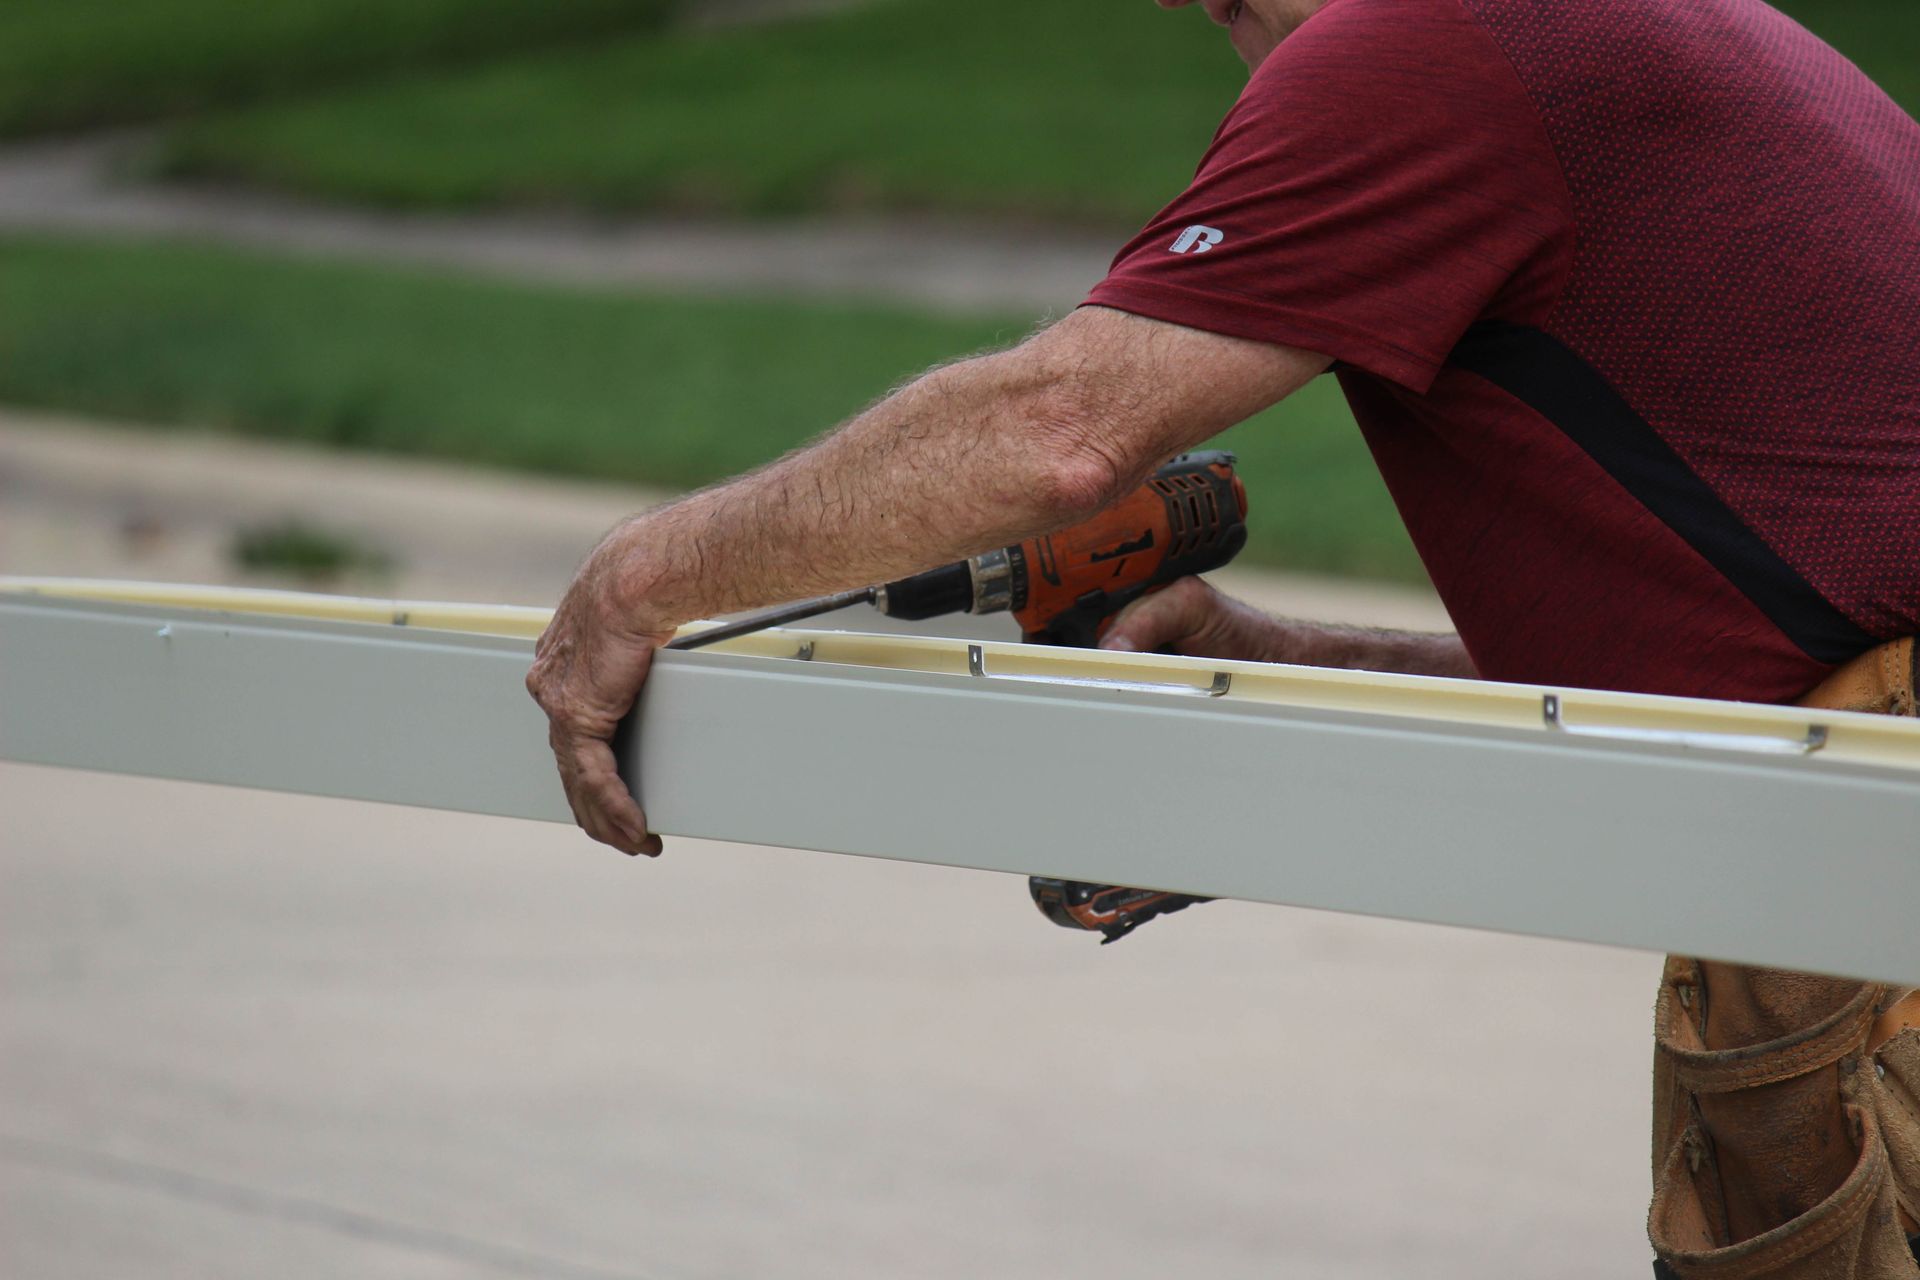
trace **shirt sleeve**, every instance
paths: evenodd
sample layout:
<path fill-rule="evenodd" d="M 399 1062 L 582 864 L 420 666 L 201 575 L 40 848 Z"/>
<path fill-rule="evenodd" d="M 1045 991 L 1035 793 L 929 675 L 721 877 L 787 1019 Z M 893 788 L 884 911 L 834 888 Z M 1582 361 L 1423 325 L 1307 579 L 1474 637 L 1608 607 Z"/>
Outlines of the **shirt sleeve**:
<path fill-rule="evenodd" d="M 1190 187 L 1124 248 L 1086 301 L 1212 332 L 1311 349 L 1424 394 L 1467 327 L 1485 315 L 1527 323 L 1545 313 L 1571 251 L 1572 213 L 1563 178 L 1538 114 L 1501 49 L 1456 0 L 1334 0 L 1268 56 L 1219 130 Z"/>

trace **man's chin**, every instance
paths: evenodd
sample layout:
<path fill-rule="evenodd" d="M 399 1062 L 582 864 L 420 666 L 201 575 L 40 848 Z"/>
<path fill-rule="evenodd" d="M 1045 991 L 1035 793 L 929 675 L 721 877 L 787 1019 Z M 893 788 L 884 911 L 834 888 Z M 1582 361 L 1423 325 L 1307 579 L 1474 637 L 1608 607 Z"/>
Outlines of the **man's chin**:
<path fill-rule="evenodd" d="M 1229 35 L 1233 46 L 1252 75 L 1278 45 L 1264 38 L 1261 32 L 1252 29 L 1242 30 L 1238 25 Z"/>

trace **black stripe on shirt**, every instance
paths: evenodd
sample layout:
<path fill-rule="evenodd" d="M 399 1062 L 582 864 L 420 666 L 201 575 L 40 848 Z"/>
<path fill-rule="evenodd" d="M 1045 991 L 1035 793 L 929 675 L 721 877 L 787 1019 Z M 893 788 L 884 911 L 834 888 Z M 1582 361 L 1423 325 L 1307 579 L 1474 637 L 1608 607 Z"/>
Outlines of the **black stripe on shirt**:
<path fill-rule="evenodd" d="M 1535 410 L 1564 433 L 1653 514 L 1690 545 L 1811 658 L 1834 665 L 1850 660 L 1879 642 L 1842 613 L 1735 514 L 1718 495 L 1589 363 L 1554 337 L 1537 329 L 1488 320 L 1472 327 L 1450 355 L 1449 363 L 1483 377 Z"/>

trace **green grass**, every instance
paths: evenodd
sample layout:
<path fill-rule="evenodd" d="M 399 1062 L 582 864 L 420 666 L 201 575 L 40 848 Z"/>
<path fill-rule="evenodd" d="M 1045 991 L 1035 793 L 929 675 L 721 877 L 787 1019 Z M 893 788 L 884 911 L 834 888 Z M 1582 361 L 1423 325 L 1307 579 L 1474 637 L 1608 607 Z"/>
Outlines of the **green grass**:
<path fill-rule="evenodd" d="M 247 526 L 236 531 L 229 545 L 229 559 L 236 567 L 250 572 L 279 574 L 317 583 L 331 583 L 350 575 L 388 577 L 396 567 L 394 557 L 383 548 L 368 543 L 352 534 L 338 532 L 296 519 L 287 519 L 269 523 Z"/>
<path fill-rule="evenodd" d="M 471 207 L 518 204 L 757 214 L 884 209 L 1073 219 L 1117 228 L 1135 225 L 1180 189 L 1245 75 L 1220 33 L 1196 10 L 1169 14 L 1142 0 L 901 0 L 834 18 L 711 35 L 688 31 L 523 59 L 211 118 L 174 133 L 155 158 L 163 174 L 253 182 L 325 198 L 404 206 Z M 1920 7 L 1909 0 L 1794 0 L 1785 6 L 1858 60 L 1912 110 L 1920 105 Z"/>
<path fill-rule="evenodd" d="M 1920 7 L 1907 0 L 1770 0 L 1826 40 L 1859 65 L 1910 114 L 1920 115 Z"/>
<path fill-rule="evenodd" d="M 731 476 L 805 441 L 927 365 L 1020 338 L 1028 322 L 938 318 L 884 308 L 777 302 L 618 296 L 278 258 L 225 250 L 0 237 L 0 402 L 677 488 Z M 1242 453 L 1254 512 L 1252 557 L 1271 564 L 1405 578 L 1420 571 L 1336 388 L 1324 378 L 1280 409 L 1236 430 L 1229 442 Z"/>
<path fill-rule="evenodd" d="M 251 181 L 323 197 L 400 206 L 479 206 L 524 203 L 767 214 L 876 208 L 1045 217 L 1126 226 L 1179 192 L 1246 75 L 1227 43 L 1197 11 L 1168 15 L 1146 0 L 897 0 L 838 16 L 722 32 L 675 31 L 656 38 L 515 60 L 475 71 L 431 76 L 227 115 L 189 125 L 169 138 L 156 165 L 165 174 Z"/>
<path fill-rule="evenodd" d="M 18 134 L 144 119 L 309 89 L 348 80 L 377 78 L 405 68 L 524 51 L 531 47 L 647 30 L 662 22 L 671 0 L 5 0 L 0 5 L 0 134 Z"/>

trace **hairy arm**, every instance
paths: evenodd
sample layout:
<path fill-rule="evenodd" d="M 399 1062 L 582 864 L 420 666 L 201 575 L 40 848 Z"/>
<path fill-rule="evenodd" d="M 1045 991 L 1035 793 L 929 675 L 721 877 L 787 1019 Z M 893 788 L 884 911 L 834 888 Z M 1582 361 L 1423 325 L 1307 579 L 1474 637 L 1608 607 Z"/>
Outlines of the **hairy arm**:
<path fill-rule="evenodd" d="M 1478 674 L 1458 634 L 1413 632 L 1306 622 L 1290 619 L 1272 619 L 1277 639 L 1270 656 L 1259 660 L 1304 665 L 1472 679 Z"/>
<path fill-rule="evenodd" d="M 551 741 L 576 818 L 592 837 L 634 854 L 660 848 L 617 775 L 608 740 L 642 687 L 654 651 L 685 621 L 883 581 L 1074 523 L 1108 506 L 1161 462 L 1280 400 L 1328 367 L 1327 356 L 1231 338 L 1088 306 L 1011 350 L 968 360 L 927 373 L 815 444 L 755 472 L 622 523 L 588 556 L 540 642 L 527 687 L 549 715 Z"/>
<path fill-rule="evenodd" d="M 1124 609 L 1102 641 L 1102 647 L 1122 651 L 1170 651 L 1183 654 L 1275 663 L 1467 678 L 1477 674 L 1460 638 L 1456 634 L 1410 632 L 1320 623 L 1273 617 L 1223 594 L 1201 580 L 1189 578 Z"/>
<path fill-rule="evenodd" d="M 607 541 L 621 559 L 618 601 L 634 619 L 660 630 L 715 613 L 754 608 L 888 579 L 1077 522 L 1111 504 L 1162 462 L 1289 394 L 1328 365 L 1325 357 L 1196 331 L 1099 308 L 1084 308 L 1014 349 L 942 367 L 922 376 L 823 439 L 766 467 L 625 523 Z"/>

